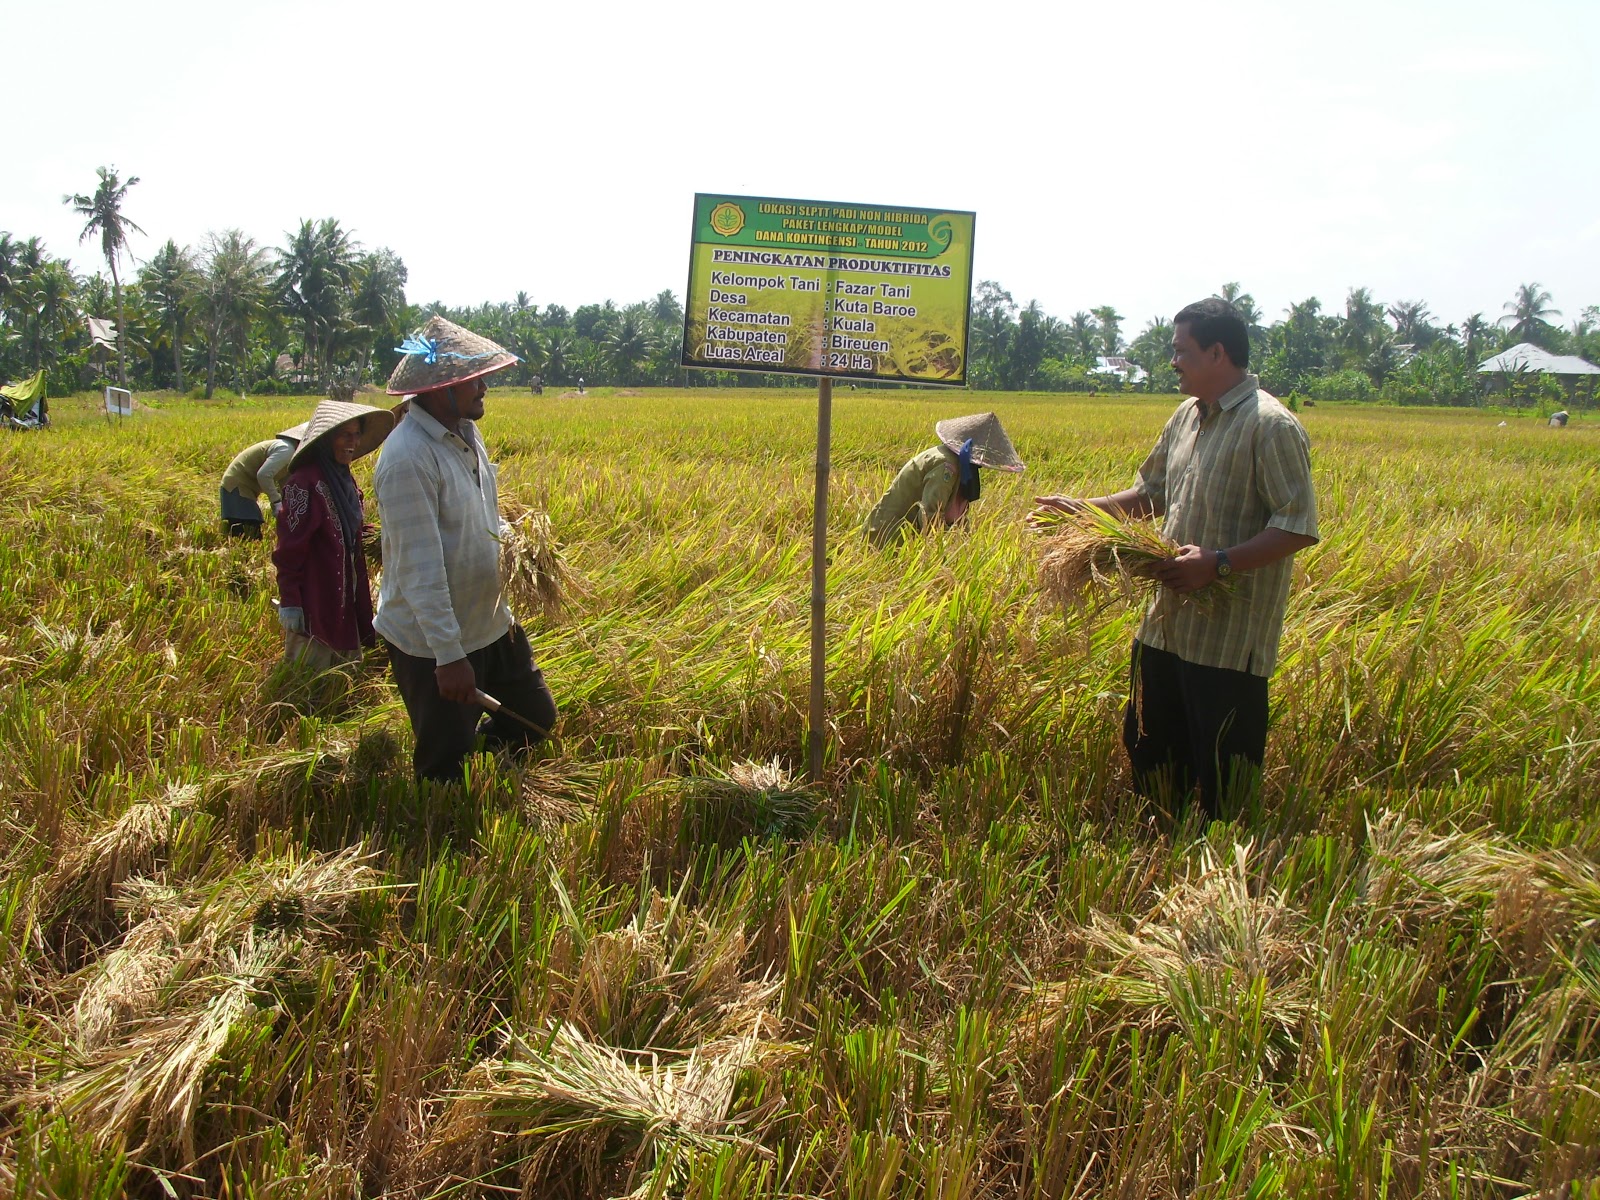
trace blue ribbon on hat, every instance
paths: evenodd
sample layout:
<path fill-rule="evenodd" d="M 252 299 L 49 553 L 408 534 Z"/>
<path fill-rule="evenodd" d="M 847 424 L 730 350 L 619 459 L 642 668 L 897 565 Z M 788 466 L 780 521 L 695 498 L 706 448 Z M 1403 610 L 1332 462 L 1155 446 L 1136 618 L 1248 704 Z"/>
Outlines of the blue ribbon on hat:
<path fill-rule="evenodd" d="M 440 357 L 448 357 L 466 361 L 491 357 L 500 351 L 492 351 L 469 355 L 439 349 L 437 340 L 429 338 L 412 336 L 405 339 L 400 347 L 395 348 L 396 352 L 403 355 L 421 357 L 426 364 L 435 365 Z"/>

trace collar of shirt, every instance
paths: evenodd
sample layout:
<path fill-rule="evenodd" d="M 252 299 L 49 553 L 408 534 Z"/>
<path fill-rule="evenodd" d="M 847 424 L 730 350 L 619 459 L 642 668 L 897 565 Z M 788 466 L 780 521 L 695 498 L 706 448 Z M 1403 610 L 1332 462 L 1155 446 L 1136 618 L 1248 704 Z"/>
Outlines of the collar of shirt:
<path fill-rule="evenodd" d="M 475 478 L 479 477 L 477 440 L 474 423 L 467 419 L 461 422 L 463 432 L 459 434 L 450 430 L 425 410 L 413 404 L 405 419 L 409 420 L 416 419 L 417 426 L 436 441 L 453 447 L 472 456 L 472 472 Z"/>
<path fill-rule="evenodd" d="M 466 449 L 471 449 L 471 438 L 451 431 L 424 409 L 414 404 L 406 415 L 406 420 L 414 420 L 417 425 L 437 441 L 451 443 Z M 473 428 L 472 422 L 465 420 L 464 425 L 469 434 Z"/>
<path fill-rule="evenodd" d="M 1246 373 L 1241 381 L 1231 389 L 1224 393 L 1217 401 L 1217 409 L 1222 410 L 1230 410 L 1235 407 L 1251 394 L 1259 389 L 1259 378 L 1254 374 Z"/>

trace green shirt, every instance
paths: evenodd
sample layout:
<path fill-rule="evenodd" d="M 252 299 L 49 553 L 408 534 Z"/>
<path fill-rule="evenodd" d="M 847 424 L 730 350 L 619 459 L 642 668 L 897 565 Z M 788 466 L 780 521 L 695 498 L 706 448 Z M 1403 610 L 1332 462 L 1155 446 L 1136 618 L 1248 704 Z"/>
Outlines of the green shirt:
<path fill-rule="evenodd" d="M 296 442 L 280 437 L 275 437 L 246 448 L 235 457 L 226 469 L 221 482 L 222 489 L 235 491 L 244 499 L 253 500 L 263 493 L 267 495 L 270 504 L 275 506 L 279 500 L 278 485 L 296 448 Z"/>
<path fill-rule="evenodd" d="M 905 464 L 867 519 L 866 531 L 873 544 L 882 546 L 908 522 L 919 532 L 925 530 L 933 519 L 944 510 L 955 491 L 958 479 L 958 458 L 954 452 L 941 445 L 924 451 Z"/>
<path fill-rule="evenodd" d="M 1233 547 L 1271 527 L 1315 538 L 1319 537 L 1316 500 L 1312 484 L 1308 437 L 1296 417 L 1249 376 L 1220 398 L 1216 411 L 1204 421 L 1201 403 L 1192 397 L 1178 406 L 1139 472 L 1135 491 L 1151 500 L 1164 519 L 1164 533 L 1179 544 L 1215 550 Z M 1234 575 L 1233 593 L 1208 614 L 1180 601 L 1175 593 L 1162 588 L 1140 626 L 1138 640 L 1193 663 L 1270 676 L 1275 665 L 1292 574 L 1292 555 L 1259 569 Z"/>

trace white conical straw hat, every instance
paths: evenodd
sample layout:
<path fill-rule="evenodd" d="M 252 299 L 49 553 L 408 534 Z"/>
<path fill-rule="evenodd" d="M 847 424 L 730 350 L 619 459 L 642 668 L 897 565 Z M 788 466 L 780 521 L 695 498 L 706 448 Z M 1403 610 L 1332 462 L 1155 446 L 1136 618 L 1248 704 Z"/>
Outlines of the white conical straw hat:
<path fill-rule="evenodd" d="M 394 427 L 395 417 L 389 410 L 343 401 L 325 400 L 320 402 L 306 426 L 299 445 L 289 463 L 289 469 L 293 470 L 307 460 L 316 442 L 353 419 L 362 419 L 362 435 L 357 457 L 362 457 L 378 448 Z"/>
<path fill-rule="evenodd" d="M 1022 472 L 1024 465 L 1014 449 L 997 416 L 991 412 L 939 421 L 936 425 L 936 434 L 942 443 L 957 452 L 969 437 L 973 442 L 972 461 L 980 466 L 1012 472 Z"/>
<path fill-rule="evenodd" d="M 515 364 L 520 358 L 491 340 L 435 315 L 428 321 L 419 334 L 407 339 L 400 349 L 402 356 L 387 384 L 387 393 L 396 396 L 420 393 L 471 380 Z"/>

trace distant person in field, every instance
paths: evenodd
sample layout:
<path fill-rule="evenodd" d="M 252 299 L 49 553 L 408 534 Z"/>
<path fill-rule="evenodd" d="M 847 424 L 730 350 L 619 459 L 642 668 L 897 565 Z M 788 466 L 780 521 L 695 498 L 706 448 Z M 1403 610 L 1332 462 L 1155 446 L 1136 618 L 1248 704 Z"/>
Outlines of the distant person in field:
<path fill-rule="evenodd" d="M 1188 397 L 1168 421 L 1130 489 L 1090 499 L 1038 497 L 1040 508 L 1071 511 L 1089 504 L 1121 518 L 1163 518 L 1165 535 L 1180 544 L 1181 552 L 1161 569 L 1163 588 L 1145 616 L 1134 641 L 1123 737 L 1137 786 L 1144 795 L 1167 795 L 1181 804 L 1197 785 L 1207 816 L 1220 816 L 1224 799 L 1236 804 L 1258 780 L 1267 741 L 1268 681 L 1276 662 L 1292 572 L 1291 556 L 1319 540 L 1307 435 L 1295 416 L 1248 374 L 1249 340 L 1246 324 L 1228 303 L 1214 298 L 1188 305 L 1175 316 L 1171 362 Z M 1181 603 L 1179 597 L 1220 579 L 1232 580 L 1232 591 L 1211 612 Z"/>
<path fill-rule="evenodd" d="M 580 395 L 585 394 L 585 379 L 581 376 L 577 379 L 577 390 Z"/>
<path fill-rule="evenodd" d="M 480 689 L 543 731 L 553 730 L 557 715 L 554 699 L 533 659 L 527 637 L 507 607 L 500 574 L 501 539 L 506 533 L 499 514 L 496 475 L 474 423 L 484 414 L 485 377 L 517 362 L 517 357 L 491 341 L 436 316 L 400 348 L 403 356 L 388 384 L 390 394 L 415 393 L 408 416 L 385 447 L 373 477 L 382 523 L 383 571 L 375 625 L 386 644 L 394 677 L 415 733 L 414 771 L 419 779 L 460 780 L 462 764 L 481 733 L 488 748 L 529 746 L 539 738 L 508 715 L 485 716 L 476 695 Z"/>
<path fill-rule="evenodd" d="M 939 421 L 934 428 L 940 444 L 918 454 L 903 466 L 868 517 L 865 529 L 869 540 L 880 548 L 913 531 L 919 533 L 938 527 L 955 525 L 964 517 L 969 504 L 981 497 L 980 468 L 1020 473 L 1024 468 L 998 418 L 992 412 Z"/>
<path fill-rule="evenodd" d="M 221 520 L 228 536 L 259 540 L 262 534 L 263 517 L 257 499 L 266 494 L 270 509 L 275 510 L 280 500 L 280 481 L 306 429 L 306 423 L 279 432 L 276 437 L 256 443 L 242 451 L 230 462 L 221 480 L 220 495 Z"/>
<path fill-rule="evenodd" d="M 277 542 L 273 555 L 279 586 L 279 618 L 285 634 L 286 658 L 320 671 L 359 657 L 364 647 L 374 645 L 373 608 L 364 544 L 366 526 L 363 496 L 350 471 L 351 463 L 378 448 L 395 425 L 394 415 L 384 409 L 327 399 L 318 405 L 292 458 L 277 514 Z"/>
<path fill-rule="evenodd" d="M 541 374 L 533 374 L 531 381 L 531 391 L 536 395 L 543 395 L 543 382 Z"/>

